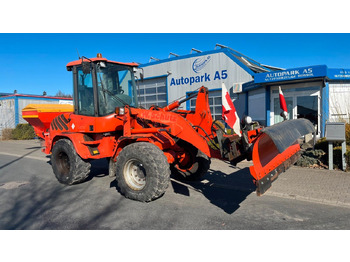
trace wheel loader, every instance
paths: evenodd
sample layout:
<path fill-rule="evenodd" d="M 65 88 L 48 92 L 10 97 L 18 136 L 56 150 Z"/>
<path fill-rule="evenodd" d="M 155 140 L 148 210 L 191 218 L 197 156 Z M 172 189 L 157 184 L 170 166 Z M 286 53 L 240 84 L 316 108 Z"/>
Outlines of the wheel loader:
<path fill-rule="evenodd" d="M 51 161 L 54 174 L 59 182 L 68 185 L 82 182 L 89 176 L 92 160 L 106 158 L 109 164 L 109 175 L 115 178 L 118 191 L 127 198 L 144 202 L 153 201 L 164 194 L 170 182 L 170 174 L 185 180 L 200 180 L 210 167 L 210 158 L 217 158 L 229 162 L 234 165 L 245 159 L 253 161 L 250 170 L 258 195 L 265 193 L 271 186 L 272 182 L 298 159 L 300 152 L 300 138 L 309 133 L 314 133 L 314 128 L 310 121 L 304 119 L 290 120 L 265 128 L 245 117 L 241 124 L 241 134 L 226 134 L 225 127 L 221 121 L 214 121 L 210 111 L 208 99 L 208 89 L 203 86 L 193 95 L 181 100 L 176 101 L 164 107 L 152 106 L 147 110 L 138 105 L 138 96 L 135 75 L 138 64 L 111 61 L 99 55 L 94 58 L 83 57 L 67 64 L 67 70 L 73 73 L 74 100 L 72 105 L 50 105 L 30 104 L 22 110 L 22 117 L 34 127 L 36 134 L 43 140 L 43 152 L 51 155 Z M 179 109 L 180 105 L 190 99 L 196 99 L 196 106 L 194 111 Z"/>

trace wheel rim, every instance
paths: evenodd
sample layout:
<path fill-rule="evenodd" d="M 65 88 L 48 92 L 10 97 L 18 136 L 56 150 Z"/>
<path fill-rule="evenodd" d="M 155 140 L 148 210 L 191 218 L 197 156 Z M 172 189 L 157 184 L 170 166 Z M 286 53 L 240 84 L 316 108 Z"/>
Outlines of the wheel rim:
<path fill-rule="evenodd" d="M 141 190 L 145 187 L 146 183 L 146 171 L 142 163 L 139 161 L 135 159 L 130 159 L 125 164 L 123 172 L 125 180 L 128 186 L 134 190 Z"/>
<path fill-rule="evenodd" d="M 186 171 L 190 170 L 194 167 L 195 161 L 195 156 L 193 152 L 189 151 L 185 151 L 181 156 L 179 160 L 179 161 L 176 166 L 179 170 L 183 171 L 187 172 Z"/>
<path fill-rule="evenodd" d="M 60 152 L 58 155 L 57 162 L 57 164 L 59 172 L 65 176 L 68 176 L 70 169 L 70 164 L 68 155 L 64 152 Z"/>

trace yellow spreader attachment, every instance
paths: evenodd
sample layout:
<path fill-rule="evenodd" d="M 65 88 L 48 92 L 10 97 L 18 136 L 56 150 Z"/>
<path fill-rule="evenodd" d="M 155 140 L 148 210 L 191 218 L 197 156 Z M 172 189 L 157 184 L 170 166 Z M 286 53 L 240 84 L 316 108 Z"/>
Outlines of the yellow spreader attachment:
<path fill-rule="evenodd" d="M 47 132 L 53 119 L 57 116 L 63 113 L 72 112 L 74 111 L 73 105 L 67 104 L 28 104 L 22 111 L 22 116 L 28 123 L 34 127 L 35 134 L 44 139 L 44 132 Z"/>

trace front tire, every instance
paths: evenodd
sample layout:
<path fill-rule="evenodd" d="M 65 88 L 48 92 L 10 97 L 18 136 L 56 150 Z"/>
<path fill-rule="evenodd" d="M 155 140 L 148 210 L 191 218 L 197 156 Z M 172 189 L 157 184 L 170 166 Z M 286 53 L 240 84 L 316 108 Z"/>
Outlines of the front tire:
<path fill-rule="evenodd" d="M 83 182 L 88 176 L 90 172 L 91 167 L 90 163 L 84 160 L 77 154 L 73 145 L 71 141 L 67 139 L 61 139 L 54 144 L 52 151 L 51 160 L 53 171 L 58 181 L 63 184 L 70 185 Z"/>
<path fill-rule="evenodd" d="M 164 194 L 170 182 L 170 168 L 167 159 L 162 151 L 156 146 L 147 142 L 137 142 L 139 143 L 134 143 L 127 146 L 121 151 L 117 158 L 116 165 L 116 176 L 117 188 L 120 193 L 126 197 L 135 200 L 143 202 L 148 202 L 157 198 L 158 198 Z"/>

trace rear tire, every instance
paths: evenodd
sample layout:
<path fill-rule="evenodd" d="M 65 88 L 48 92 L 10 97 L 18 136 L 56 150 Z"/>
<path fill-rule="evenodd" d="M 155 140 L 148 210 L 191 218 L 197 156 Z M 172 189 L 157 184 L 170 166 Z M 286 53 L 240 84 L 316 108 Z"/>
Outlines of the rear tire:
<path fill-rule="evenodd" d="M 182 166 L 182 165 L 178 163 L 171 166 L 171 170 L 173 175 L 179 180 L 192 181 L 198 181 L 202 179 L 202 178 L 207 172 L 210 167 L 211 162 L 210 158 L 189 143 L 181 141 L 180 146 L 185 149 L 186 153 L 188 154 L 189 160 L 186 165 Z"/>
<path fill-rule="evenodd" d="M 120 193 L 126 197 L 135 200 L 143 202 L 148 202 L 157 198 L 158 198 L 164 194 L 170 182 L 170 168 L 167 159 L 162 151 L 156 146 L 147 142 L 139 142 L 128 145 L 124 148 L 117 157 L 116 166 L 116 176 L 117 188 Z"/>
<path fill-rule="evenodd" d="M 73 145 L 71 141 L 67 139 L 61 139 L 54 144 L 52 151 L 51 160 L 53 171 L 58 181 L 63 184 L 70 185 L 82 182 L 87 178 L 90 172 L 91 167 L 90 163 L 84 160 L 77 154 Z"/>

